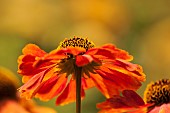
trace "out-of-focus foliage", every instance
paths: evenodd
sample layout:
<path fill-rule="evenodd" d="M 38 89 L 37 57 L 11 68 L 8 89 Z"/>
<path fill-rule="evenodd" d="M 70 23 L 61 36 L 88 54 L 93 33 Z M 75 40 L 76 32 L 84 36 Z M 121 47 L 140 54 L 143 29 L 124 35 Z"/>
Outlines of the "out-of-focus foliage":
<path fill-rule="evenodd" d="M 170 63 L 170 36 L 169 32 L 170 26 L 170 1 L 166 0 L 144 0 L 140 1 L 134 0 L 73 0 L 66 0 L 1 0 L 0 4 L 0 65 L 7 67 L 16 73 L 17 69 L 17 58 L 21 53 L 22 49 L 26 43 L 35 43 L 48 52 L 48 51 L 52 50 L 58 46 L 59 42 L 65 38 L 69 38 L 74 36 L 87 37 L 91 40 L 98 46 L 107 43 L 114 43 L 120 48 L 124 49 L 134 56 L 134 62 L 142 65 L 147 76 L 147 80 L 139 91 L 142 94 L 148 82 L 161 78 L 170 78 L 170 69 L 169 71 Z M 86 92 L 87 99 L 83 100 L 82 107 L 83 113 L 93 113 L 97 112 L 96 103 L 104 101 L 104 97 L 95 89 L 92 89 Z M 71 104 L 64 106 L 55 106 L 55 99 L 49 102 L 41 102 L 37 99 L 38 103 L 53 107 L 60 113 L 74 113 L 75 109 L 75 104 Z M 16 76 L 20 78 L 20 75 Z"/>

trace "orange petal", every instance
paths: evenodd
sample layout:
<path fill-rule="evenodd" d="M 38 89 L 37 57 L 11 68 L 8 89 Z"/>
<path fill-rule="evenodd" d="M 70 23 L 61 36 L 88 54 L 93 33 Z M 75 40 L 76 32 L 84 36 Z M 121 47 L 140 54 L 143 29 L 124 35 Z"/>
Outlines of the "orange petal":
<path fill-rule="evenodd" d="M 125 90 L 122 92 L 123 96 L 118 95 L 114 95 L 113 97 L 108 99 L 104 102 L 97 104 L 97 108 L 101 109 L 102 110 L 98 113 L 120 113 L 124 112 L 133 113 L 146 113 L 147 108 L 152 105 L 148 104 L 145 104 L 141 97 L 135 92 L 131 90 Z"/>
<path fill-rule="evenodd" d="M 133 56 L 129 55 L 129 53 L 124 50 L 119 49 L 117 48 L 112 44 L 106 44 L 103 46 L 101 47 L 104 48 L 112 52 L 112 54 L 116 57 L 114 58 L 125 60 L 131 61 L 133 58 Z"/>
<path fill-rule="evenodd" d="M 52 51 L 43 58 L 45 59 L 58 60 L 62 59 L 67 58 L 67 56 L 64 51 L 67 51 L 64 49 L 65 50 L 61 49 L 56 49 Z"/>
<path fill-rule="evenodd" d="M 146 113 L 147 109 L 147 107 L 142 107 L 140 108 L 127 108 L 113 109 L 103 109 L 98 112 L 99 113 Z"/>
<path fill-rule="evenodd" d="M 84 90 L 91 88 L 95 86 L 95 85 L 91 78 L 82 78 L 82 85 L 83 89 L 86 89 Z"/>
<path fill-rule="evenodd" d="M 145 76 L 143 72 L 143 70 L 141 66 L 136 64 L 131 63 L 123 60 L 116 60 L 115 64 L 116 62 L 116 66 L 117 65 L 125 69 L 126 69 L 131 72 L 137 75 L 138 76 Z"/>
<path fill-rule="evenodd" d="M 76 57 L 76 65 L 79 66 L 83 66 L 88 64 L 93 61 L 93 58 L 89 55 L 79 55 L 77 56 Z"/>
<path fill-rule="evenodd" d="M 39 60 L 43 58 L 47 53 L 39 48 L 39 47 L 33 44 L 30 44 L 26 45 L 23 49 L 23 53 L 24 55 L 19 56 L 18 61 L 19 65 L 18 66 L 18 73 L 24 75 L 34 75 L 44 70 L 36 68 L 34 67 L 38 66 L 40 67 L 40 65 L 37 64 L 41 64 L 39 63 L 40 62 Z M 40 63 L 43 64 L 48 65 L 44 63 L 41 63 L 43 62 L 47 62 L 45 61 L 40 61 L 42 62 Z M 43 67 L 45 66 L 43 65 L 41 65 Z"/>
<path fill-rule="evenodd" d="M 98 112 L 99 113 L 124 113 L 124 110 L 116 109 L 117 110 L 113 109 L 103 109 Z"/>
<path fill-rule="evenodd" d="M 127 74 L 125 74 L 121 72 L 114 70 L 110 70 L 110 68 L 108 72 L 108 69 L 102 66 L 100 70 L 96 70 L 96 71 L 104 80 L 108 80 L 113 83 L 111 84 L 114 85 L 116 88 L 117 89 L 120 91 L 121 90 L 127 89 L 132 90 L 137 90 L 141 85 L 140 81 L 136 78 Z"/>
<path fill-rule="evenodd" d="M 119 93 L 119 92 L 117 88 L 114 83 L 114 81 L 108 80 L 101 77 L 100 75 L 96 74 L 91 74 L 91 76 L 90 76 L 93 81 L 98 89 L 99 89 L 104 96 L 106 96 L 106 98 L 108 98 L 115 94 L 116 95 L 120 94 Z"/>
<path fill-rule="evenodd" d="M 117 87 L 119 90 L 129 89 L 130 90 L 136 90 L 141 86 L 141 82 L 145 81 L 145 74 L 144 74 L 142 69 L 139 65 L 133 64 L 129 62 L 125 61 L 116 60 L 112 63 L 103 63 L 103 64 L 100 69 L 101 70 L 96 70 L 96 72 L 102 76 L 102 77 L 115 82 L 112 84 L 118 84 Z"/>
<path fill-rule="evenodd" d="M 28 99 L 32 98 L 32 95 L 33 97 L 40 86 L 41 83 L 43 79 L 44 75 L 46 71 L 47 70 L 45 70 L 41 72 L 33 76 L 33 77 L 29 79 L 29 81 L 19 88 L 20 93 L 21 91 L 21 96 L 23 96 L 27 98 Z"/>
<path fill-rule="evenodd" d="M 108 67 L 112 70 L 113 70 L 126 74 L 130 76 L 132 76 L 136 78 L 141 82 L 144 82 L 146 78 L 145 78 L 146 76 L 143 71 L 141 66 L 136 64 L 131 63 L 127 61 L 121 60 L 116 60 L 111 64 L 112 63 L 108 64 L 104 64 L 103 66 Z"/>
<path fill-rule="evenodd" d="M 124 108 L 129 107 L 126 102 L 126 98 L 122 97 L 118 95 L 113 95 L 113 97 L 108 99 L 104 102 L 101 103 L 96 106 L 99 108 L 105 109 L 108 108 L 116 108 L 114 109 L 120 108 Z"/>
<path fill-rule="evenodd" d="M 68 53 L 76 56 L 77 55 L 81 53 L 83 53 L 87 51 L 83 48 L 79 47 L 68 47 L 66 48 L 62 48 L 52 52 L 52 53 L 57 54 L 63 54 Z"/>
<path fill-rule="evenodd" d="M 25 83 L 29 81 L 32 77 L 33 76 L 23 76 L 22 78 L 22 82 Z"/>
<path fill-rule="evenodd" d="M 37 45 L 33 44 L 28 44 L 23 48 L 22 53 L 23 51 L 23 54 L 27 55 L 25 54 L 29 54 L 33 56 L 42 57 L 46 54 L 46 52 L 40 49 Z"/>
<path fill-rule="evenodd" d="M 56 101 L 56 105 L 62 105 L 70 103 L 70 102 L 74 102 L 76 99 L 76 85 L 75 80 L 70 80 L 70 81 L 65 89 L 62 93 L 57 99 Z M 82 87 L 81 94 L 81 98 L 83 99 L 85 95 L 84 89 Z"/>
<path fill-rule="evenodd" d="M 37 92 L 36 97 L 40 98 L 42 100 L 47 100 L 51 99 L 59 94 L 65 89 L 67 80 L 66 75 L 62 75 L 58 76 L 54 76 L 44 82 L 43 83 L 41 86 L 41 87 Z"/>
<path fill-rule="evenodd" d="M 35 61 L 35 57 L 31 55 L 21 55 L 20 57 L 19 55 L 18 61 L 19 65 L 18 63 L 18 73 L 24 75 L 26 74 L 24 73 L 28 73 L 32 72 L 33 68 L 33 64 Z"/>
<path fill-rule="evenodd" d="M 54 63 L 55 65 L 55 62 L 53 62 L 50 60 L 45 60 L 47 59 L 41 60 L 41 58 L 38 59 L 38 57 L 35 58 L 35 56 L 27 55 L 23 55 L 23 56 L 19 58 L 18 73 L 23 75 L 30 76 L 30 75 L 32 76 L 44 70 L 53 66 Z"/>
<path fill-rule="evenodd" d="M 98 56 L 102 58 L 102 55 L 104 58 L 113 59 L 114 61 L 115 57 L 111 52 L 111 51 L 108 50 L 103 48 L 91 48 L 93 49 L 89 49 L 86 53 L 86 54 L 94 56 L 96 55 L 96 58 Z"/>

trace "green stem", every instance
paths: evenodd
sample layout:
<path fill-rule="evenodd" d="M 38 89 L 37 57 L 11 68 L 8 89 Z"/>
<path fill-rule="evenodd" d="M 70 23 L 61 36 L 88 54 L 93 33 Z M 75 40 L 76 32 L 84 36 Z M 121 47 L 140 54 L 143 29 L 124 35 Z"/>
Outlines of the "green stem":
<path fill-rule="evenodd" d="M 76 85 L 76 113 L 81 113 L 81 79 L 82 67 L 77 67 L 75 64 L 75 71 Z"/>

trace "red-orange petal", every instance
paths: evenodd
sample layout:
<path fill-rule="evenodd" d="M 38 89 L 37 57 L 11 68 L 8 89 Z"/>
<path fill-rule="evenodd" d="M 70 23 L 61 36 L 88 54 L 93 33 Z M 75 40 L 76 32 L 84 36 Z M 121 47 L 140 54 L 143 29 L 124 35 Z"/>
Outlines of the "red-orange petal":
<path fill-rule="evenodd" d="M 76 58 L 76 65 L 79 66 L 83 66 L 88 64 L 93 61 L 93 58 L 89 55 L 77 55 Z"/>
<path fill-rule="evenodd" d="M 115 82 L 108 79 L 103 78 L 99 75 L 97 74 L 91 74 L 91 76 L 90 76 L 96 86 L 100 91 L 106 98 L 109 98 L 113 95 L 118 95 L 119 93 L 119 92 L 115 84 L 113 83 Z"/>
<path fill-rule="evenodd" d="M 19 57 L 18 64 L 19 62 L 18 69 L 18 73 L 24 75 L 28 76 L 32 76 L 48 68 L 49 68 L 54 64 L 56 63 L 50 60 L 45 60 L 47 59 L 42 60 L 40 57 L 36 57 L 31 55 L 22 55 Z"/>
<path fill-rule="evenodd" d="M 43 71 L 35 75 L 31 78 L 29 79 L 27 83 L 26 83 L 22 86 L 19 88 L 19 92 L 21 92 L 21 96 L 23 96 L 27 98 L 28 99 L 32 98 L 32 96 L 34 96 L 40 86 L 46 71 L 46 70 Z"/>
<path fill-rule="evenodd" d="M 86 89 L 84 90 L 91 88 L 95 86 L 95 85 L 92 79 L 90 78 L 82 78 L 82 85 L 83 89 Z"/>
<path fill-rule="evenodd" d="M 70 81 L 67 86 L 61 94 L 57 99 L 56 101 L 56 105 L 62 105 L 67 104 L 71 102 L 74 102 L 76 99 L 76 85 L 75 80 L 70 80 Z M 85 95 L 84 89 L 82 87 L 81 96 L 82 100 L 83 99 Z"/>
<path fill-rule="evenodd" d="M 21 55 L 24 56 L 20 59 L 22 59 L 22 62 L 34 62 L 35 60 L 35 56 L 29 55 Z"/>
<path fill-rule="evenodd" d="M 126 89 L 132 90 L 136 90 L 141 86 L 141 82 L 136 78 L 132 76 L 125 74 L 122 72 L 117 71 L 115 70 L 111 70 L 107 71 L 107 68 L 103 68 L 102 66 L 101 70 L 96 70 L 97 73 L 105 80 L 107 80 L 111 82 L 114 87 L 115 87 L 120 91 Z"/>
<path fill-rule="evenodd" d="M 111 52 L 111 51 L 108 50 L 103 48 L 93 48 L 89 49 L 86 53 L 86 54 L 95 56 L 95 54 L 97 58 L 97 56 L 102 58 L 102 57 L 110 59 L 113 59 L 114 61 L 115 57 Z"/>
<path fill-rule="evenodd" d="M 28 76 L 37 74 L 38 73 L 44 70 L 45 69 L 35 68 L 33 67 L 33 63 L 27 62 L 28 63 L 23 63 L 20 65 L 19 66 L 18 73 L 24 75 Z"/>
<path fill-rule="evenodd" d="M 73 55 L 77 55 L 81 53 L 85 53 L 86 51 L 86 49 L 79 47 L 69 47 L 65 48 L 62 48 L 51 52 L 54 54 L 63 54 L 68 53 Z"/>
<path fill-rule="evenodd" d="M 122 92 L 123 96 L 117 95 L 113 95 L 113 97 L 108 99 L 104 102 L 97 104 L 97 108 L 101 109 L 99 113 L 120 113 L 124 112 L 133 113 L 145 113 L 147 109 L 150 105 L 151 104 L 145 104 L 141 97 L 135 92 L 131 90 L 125 90 Z"/>
<path fill-rule="evenodd" d="M 122 92 L 123 96 L 128 100 L 126 101 L 128 106 L 135 106 L 133 107 L 141 106 L 145 104 L 143 100 L 135 91 L 131 90 L 125 90 Z"/>
<path fill-rule="evenodd" d="M 122 60 L 118 59 L 120 60 L 116 60 L 114 64 L 116 65 L 114 66 L 117 66 L 121 68 L 123 68 L 132 73 L 133 73 L 134 77 L 136 74 L 137 79 L 138 77 L 140 81 L 145 81 L 145 73 L 144 75 L 143 70 L 141 66 L 136 64 L 135 64 Z"/>
<path fill-rule="evenodd" d="M 58 75 L 54 76 L 47 80 L 42 83 L 41 87 L 37 92 L 36 97 L 40 98 L 42 100 L 47 100 L 51 99 L 56 96 L 58 95 L 65 89 L 67 81 L 66 75 L 61 75 L 57 76 Z"/>
<path fill-rule="evenodd" d="M 122 90 L 128 89 L 131 90 L 136 90 L 141 86 L 141 82 L 145 81 L 145 74 L 143 72 L 142 68 L 138 65 L 130 63 L 131 62 L 123 61 L 124 62 L 117 60 L 113 61 L 115 62 L 108 64 L 110 63 L 103 63 L 103 64 L 100 69 L 101 70 L 96 70 L 96 72 L 104 78 L 109 80 L 114 81 L 113 84 L 117 85 L 117 89 Z"/>
<path fill-rule="evenodd" d="M 104 48 L 112 52 L 115 57 L 115 58 L 125 60 L 131 61 L 133 58 L 133 56 L 129 55 L 129 53 L 124 50 L 122 50 L 118 48 L 117 48 L 112 44 L 106 44 L 101 47 Z"/>
<path fill-rule="evenodd" d="M 22 82 L 25 83 L 29 81 L 32 77 L 33 76 L 23 76 L 22 78 Z"/>
<path fill-rule="evenodd" d="M 25 54 L 29 54 L 33 56 L 42 57 L 46 54 L 46 52 L 40 49 L 37 45 L 33 44 L 28 44 L 23 48 L 22 53 L 23 51 L 23 54 L 27 55 Z"/>
<path fill-rule="evenodd" d="M 43 58 L 45 59 L 49 60 L 47 59 L 54 60 L 58 60 L 66 58 L 67 56 L 65 53 L 66 49 L 62 50 L 64 49 L 56 49 L 52 51 Z"/>
<path fill-rule="evenodd" d="M 141 108 L 126 108 L 112 109 L 103 109 L 98 112 L 99 113 L 146 113 L 147 109 L 146 111 L 147 107 L 143 106 L 139 107 Z"/>

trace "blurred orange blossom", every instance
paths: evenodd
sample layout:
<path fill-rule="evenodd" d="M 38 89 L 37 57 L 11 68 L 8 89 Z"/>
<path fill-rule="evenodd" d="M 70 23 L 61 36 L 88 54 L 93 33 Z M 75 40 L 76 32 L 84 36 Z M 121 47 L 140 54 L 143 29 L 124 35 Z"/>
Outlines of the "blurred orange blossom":
<path fill-rule="evenodd" d="M 38 106 L 33 100 L 29 100 L 29 101 L 19 97 L 17 92 L 17 88 L 19 85 L 19 81 L 13 73 L 9 70 L 3 67 L 0 67 L 0 113 L 48 113 L 56 113 L 56 111 L 50 108 L 46 107 Z"/>

